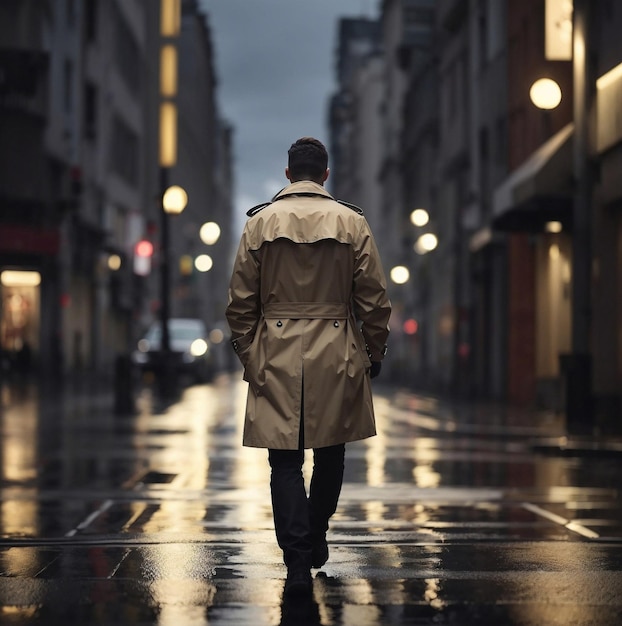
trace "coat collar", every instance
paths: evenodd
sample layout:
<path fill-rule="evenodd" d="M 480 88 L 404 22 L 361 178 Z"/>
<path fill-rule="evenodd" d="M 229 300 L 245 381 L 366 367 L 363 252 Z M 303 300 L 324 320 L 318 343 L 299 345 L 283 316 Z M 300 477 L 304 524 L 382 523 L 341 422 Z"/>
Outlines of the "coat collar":
<path fill-rule="evenodd" d="M 299 195 L 312 195 L 325 197 L 330 199 L 334 199 L 332 195 L 321 185 L 312 181 L 305 180 L 303 181 L 299 181 L 292 183 L 281 190 L 273 197 L 272 202 L 288 196 Z"/>
<path fill-rule="evenodd" d="M 255 206 L 248 210 L 246 215 L 252 217 L 275 201 L 290 197 L 322 197 L 328 199 L 334 200 L 333 196 L 325 190 L 323 186 L 312 181 L 298 181 L 283 188 L 269 201 Z M 352 205 L 346 205 L 352 208 L 362 214 L 362 211 Z"/>

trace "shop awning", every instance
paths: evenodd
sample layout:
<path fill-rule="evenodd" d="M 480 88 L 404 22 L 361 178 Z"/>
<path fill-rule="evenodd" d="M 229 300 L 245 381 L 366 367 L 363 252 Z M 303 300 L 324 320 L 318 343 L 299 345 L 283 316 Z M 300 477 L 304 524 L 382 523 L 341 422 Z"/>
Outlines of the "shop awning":
<path fill-rule="evenodd" d="M 495 190 L 493 198 L 493 227 L 501 230 L 542 231 L 547 221 L 561 221 L 565 229 L 570 229 L 572 217 L 572 151 L 573 123 L 566 126 L 542 145 Z"/>

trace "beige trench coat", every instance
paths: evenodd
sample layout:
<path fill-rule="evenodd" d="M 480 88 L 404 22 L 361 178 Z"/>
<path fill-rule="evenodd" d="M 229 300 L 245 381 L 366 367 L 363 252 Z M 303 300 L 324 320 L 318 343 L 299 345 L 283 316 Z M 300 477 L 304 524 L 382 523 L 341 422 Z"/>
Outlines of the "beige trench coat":
<path fill-rule="evenodd" d="M 386 282 L 376 245 L 365 218 L 353 209 L 335 201 L 321 185 L 308 181 L 300 181 L 290 185 L 277 194 L 273 202 L 248 219 L 242 235 L 231 278 L 226 316 L 231 330 L 233 346 L 244 367 L 244 378 L 249 384 L 243 440 L 245 446 L 281 449 L 298 449 L 300 417 L 304 414 L 304 448 L 317 448 L 366 438 L 376 434 L 369 372 L 370 360 L 381 361 L 386 351 L 390 305 L 386 292 Z"/>

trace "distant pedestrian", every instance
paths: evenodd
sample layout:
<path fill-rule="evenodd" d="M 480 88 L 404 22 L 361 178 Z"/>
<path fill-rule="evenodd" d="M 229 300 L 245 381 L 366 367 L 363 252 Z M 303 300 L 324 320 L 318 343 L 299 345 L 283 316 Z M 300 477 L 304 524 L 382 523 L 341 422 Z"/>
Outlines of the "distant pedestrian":
<path fill-rule="evenodd" d="M 232 345 L 244 367 L 244 378 L 249 384 L 243 442 L 246 446 L 267 448 L 271 472 L 271 493 L 276 536 L 288 569 L 285 594 L 308 592 L 311 588 L 311 568 L 322 567 L 329 557 L 326 536 L 330 519 L 336 510 L 343 480 L 345 443 L 376 435 L 370 379 L 379 374 L 386 347 L 390 309 L 384 273 L 374 239 L 360 208 L 337 201 L 322 187 L 329 175 L 327 150 L 319 140 L 305 136 L 290 146 L 285 174 L 290 183 L 269 202 L 251 209 L 240 242 L 230 283 L 229 302 L 226 313 L 232 336 Z M 308 499 L 302 472 L 305 448 L 313 448 L 314 464 Z"/>

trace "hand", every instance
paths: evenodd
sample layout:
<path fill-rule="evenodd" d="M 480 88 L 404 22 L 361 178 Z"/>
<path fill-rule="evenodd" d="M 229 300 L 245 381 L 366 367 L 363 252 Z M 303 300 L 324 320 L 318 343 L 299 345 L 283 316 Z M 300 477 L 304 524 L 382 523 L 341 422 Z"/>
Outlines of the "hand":
<path fill-rule="evenodd" d="M 380 374 L 381 369 L 381 365 L 382 365 L 380 361 L 373 361 L 371 362 L 370 373 L 370 378 L 372 379 L 376 377 Z"/>

